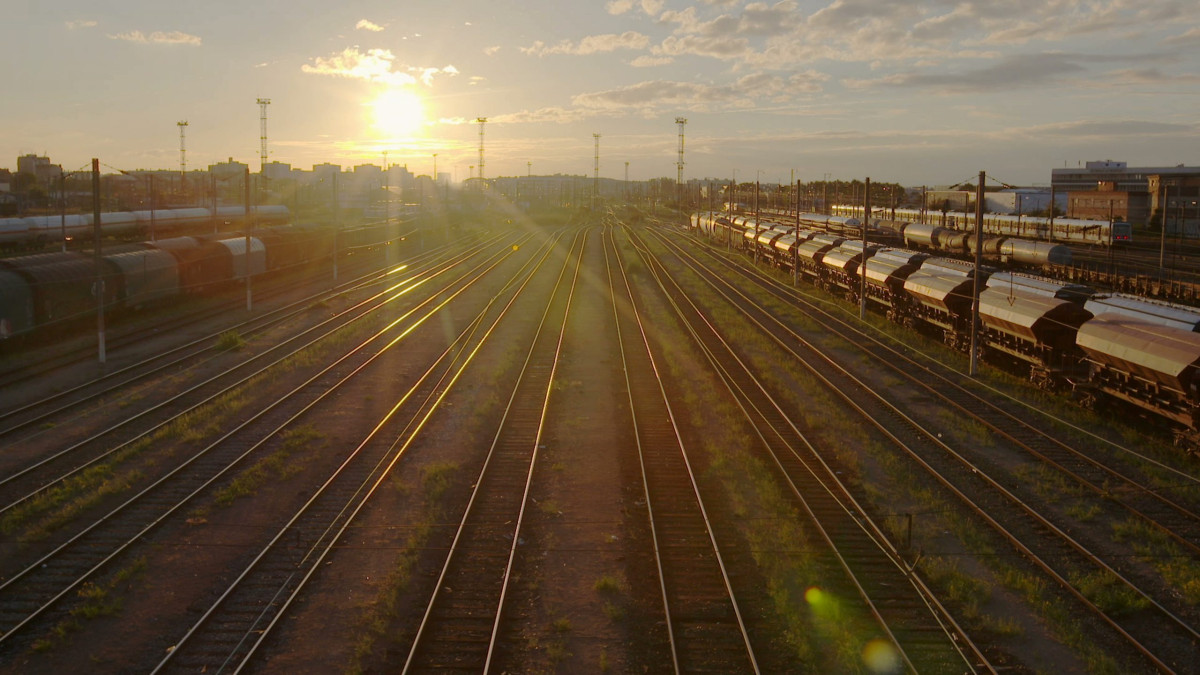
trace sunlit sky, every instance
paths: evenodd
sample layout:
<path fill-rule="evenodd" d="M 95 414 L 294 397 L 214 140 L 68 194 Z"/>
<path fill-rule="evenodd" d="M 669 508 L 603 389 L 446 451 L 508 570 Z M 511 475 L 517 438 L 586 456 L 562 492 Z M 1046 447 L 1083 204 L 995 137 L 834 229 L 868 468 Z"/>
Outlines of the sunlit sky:
<path fill-rule="evenodd" d="M 178 169 L 180 120 L 187 120 L 187 167 L 198 169 L 230 157 L 259 167 L 259 97 L 268 98 L 269 159 L 306 169 L 324 160 L 348 166 L 388 161 L 428 175 L 437 152 L 438 170 L 462 181 L 478 162 L 479 117 L 485 117 L 485 176 L 593 172 L 594 134 L 600 134 L 600 176 L 636 180 L 676 175 L 678 116 L 687 117 L 684 178 L 725 177 L 772 182 L 832 177 L 933 185 L 967 180 L 981 170 L 1012 184 L 1047 184 L 1051 169 L 1101 159 L 1125 160 L 1132 166 L 1200 165 L 1200 15 L 1193 0 L 1009 0 L 982 2 L 883 0 L 744 2 L 736 0 L 487 0 L 394 1 L 224 0 L 9 0 L 0 14 L 0 55 L 6 65 L 0 109 L 0 166 L 15 169 L 18 154 L 41 153 L 70 172 L 98 156 L 107 167 Z"/>

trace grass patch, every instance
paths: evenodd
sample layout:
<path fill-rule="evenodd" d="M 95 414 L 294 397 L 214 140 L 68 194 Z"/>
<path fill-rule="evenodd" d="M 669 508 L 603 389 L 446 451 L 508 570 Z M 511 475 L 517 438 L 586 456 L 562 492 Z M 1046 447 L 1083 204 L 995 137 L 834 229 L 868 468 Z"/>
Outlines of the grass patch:
<path fill-rule="evenodd" d="M 85 582 L 76 592 L 74 605 L 70 609 L 67 616 L 56 623 L 47 634 L 35 640 L 31 646 L 33 651 L 39 653 L 49 652 L 55 647 L 68 641 L 71 635 L 80 630 L 86 622 L 99 618 L 119 615 L 124 606 L 123 595 L 132 590 L 132 582 L 144 577 L 147 567 L 145 556 L 136 559 L 113 575 L 108 581 L 99 583 Z"/>
<path fill-rule="evenodd" d="M 214 497 L 214 503 L 218 506 L 228 506 L 241 497 L 252 495 L 269 480 L 283 480 L 302 470 L 306 462 L 287 461 L 297 452 L 314 445 L 325 438 L 324 434 L 317 431 L 309 425 L 285 431 L 282 435 L 282 442 L 279 448 L 269 455 L 260 459 L 240 472 L 230 483 L 218 491 Z"/>
<path fill-rule="evenodd" d="M 1072 576 L 1071 583 L 1086 597 L 1110 616 L 1119 616 L 1150 607 L 1150 601 L 1136 593 L 1107 571 L 1097 571 L 1084 575 Z"/>
<path fill-rule="evenodd" d="M 0 524 L 0 531 L 10 534 L 27 527 L 20 537 L 25 542 L 38 541 L 110 496 L 127 492 L 145 478 L 144 468 L 153 465 L 157 459 L 142 457 L 152 448 L 163 448 L 155 457 L 170 457 L 177 444 L 201 441 L 212 434 L 219 433 L 225 421 L 245 405 L 246 399 L 241 392 L 255 386 L 253 381 L 237 391 L 228 393 L 204 407 L 181 416 L 148 438 L 143 438 L 114 452 L 103 463 L 94 465 L 47 490 L 6 514 Z M 144 458 L 145 467 L 140 468 L 121 468 L 139 458 Z"/>
<path fill-rule="evenodd" d="M 422 485 L 428 500 L 435 501 L 440 500 L 452 483 L 452 478 L 459 468 L 458 463 L 448 462 L 433 462 L 422 467 Z"/>
<path fill-rule="evenodd" d="M 239 351 L 245 346 L 246 342 L 237 331 L 227 331 L 220 334 L 216 342 L 216 349 L 219 351 Z"/>
<path fill-rule="evenodd" d="M 624 589 L 623 583 L 618 579 L 609 575 L 605 575 L 597 580 L 593 585 L 593 589 L 599 593 L 609 595 L 621 593 Z"/>
<path fill-rule="evenodd" d="M 1114 535 L 1117 541 L 1130 545 L 1138 555 L 1141 560 L 1153 566 L 1167 583 L 1178 589 L 1186 602 L 1193 606 L 1200 605 L 1200 566 L 1163 532 L 1136 518 L 1131 518 L 1114 524 Z"/>

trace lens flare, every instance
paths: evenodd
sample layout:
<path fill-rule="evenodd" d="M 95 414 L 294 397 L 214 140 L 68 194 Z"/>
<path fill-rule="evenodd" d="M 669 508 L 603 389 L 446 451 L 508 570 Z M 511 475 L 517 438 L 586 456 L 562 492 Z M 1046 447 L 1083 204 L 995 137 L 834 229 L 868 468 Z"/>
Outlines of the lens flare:
<path fill-rule="evenodd" d="M 421 98 L 409 88 L 392 88 L 380 92 L 370 103 L 374 127 L 383 135 L 392 139 L 403 139 L 419 135 L 424 125 L 424 108 Z"/>
<path fill-rule="evenodd" d="M 882 639 L 874 639 L 867 642 L 862 653 L 864 664 L 871 673 L 888 674 L 901 672 L 902 664 L 896 649 L 890 642 Z"/>

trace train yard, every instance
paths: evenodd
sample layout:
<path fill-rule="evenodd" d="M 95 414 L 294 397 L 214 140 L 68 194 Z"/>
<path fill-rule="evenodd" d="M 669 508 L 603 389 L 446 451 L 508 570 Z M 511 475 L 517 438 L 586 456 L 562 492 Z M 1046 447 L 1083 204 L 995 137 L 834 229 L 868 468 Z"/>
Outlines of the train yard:
<path fill-rule="evenodd" d="M 610 214 L 553 226 L 487 220 L 399 261 L 363 254 L 336 285 L 327 278 L 244 325 L 149 329 L 113 346 L 113 364 L 103 369 L 56 361 L 53 369 L 8 370 L 0 433 L 0 671 L 321 672 L 1200 672 L 1200 466 L 1169 442 L 1078 407 L 998 369 L 966 378 L 963 354 L 872 312 L 863 322 L 837 286 L 803 284 L 726 236 L 672 224 L 632 225 Z"/>

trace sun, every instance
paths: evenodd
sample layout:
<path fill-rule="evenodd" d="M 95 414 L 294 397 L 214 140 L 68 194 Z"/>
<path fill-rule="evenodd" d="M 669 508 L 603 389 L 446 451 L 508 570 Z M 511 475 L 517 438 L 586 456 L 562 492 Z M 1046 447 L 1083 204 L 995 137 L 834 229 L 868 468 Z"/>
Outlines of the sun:
<path fill-rule="evenodd" d="M 409 88 L 390 88 L 380 92 L 369 105 L 372 112 L 373 125 L 384 136 L 395 139 L 419 136 L 424 125 L 424 111 L 421 98 Z"/>

